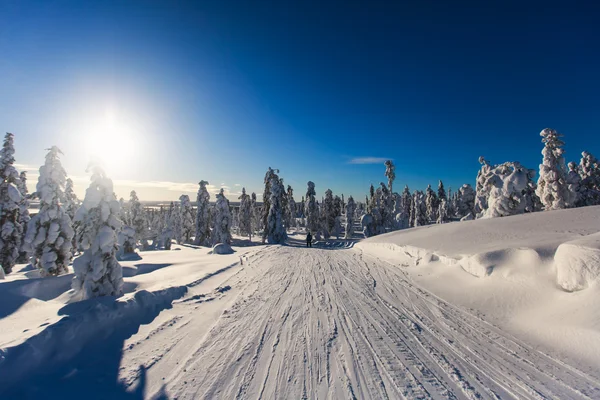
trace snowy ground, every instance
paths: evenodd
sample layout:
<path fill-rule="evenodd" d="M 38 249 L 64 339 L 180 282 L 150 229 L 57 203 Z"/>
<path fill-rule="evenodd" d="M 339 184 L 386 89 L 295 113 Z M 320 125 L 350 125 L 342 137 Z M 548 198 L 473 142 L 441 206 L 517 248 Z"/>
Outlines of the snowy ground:
<path fill-rule="evenodd" d="M 207 248 L 179 247 L 171 251 L 141 252 L 141 259 L 123 262 L 127 296 L 67 304 L 70 276 L 41 280 L 25 268 L 0 283 L 0 358 L 0 398 L 221 398 L 600 398 L 600 291 L 594 281 L 583 291 L 568 293 L 558 286 L 553 256 L 559 245 L 600 231 L 600 207 L 427 227 L 397 232 L 358 242 L 330 240 L 306 250 L 299 235 L 293 236 L 288 246 L 236 246 L 234 255 L 210 255 Z"/>

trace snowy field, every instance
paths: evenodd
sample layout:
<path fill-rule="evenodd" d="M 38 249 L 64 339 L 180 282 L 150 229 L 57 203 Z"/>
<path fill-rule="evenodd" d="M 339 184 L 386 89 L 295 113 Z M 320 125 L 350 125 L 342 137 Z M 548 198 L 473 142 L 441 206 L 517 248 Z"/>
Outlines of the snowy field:
<path fill-rule="evenodd" d="M 600 206 L 410 228 L 360 241 L 321 241 L 311 249 L 305 248 L 302 234 L 291 235 L 286 246 L 245 243 L 229 255 L 209 254 L 209 247 L 175 246 L 169 251 L 149 251 L 122 262 L 125 296 L 115 300 L 112 296 L 70 303 L 72 274 L 41 279 L 32 267 L 20 264 L 0 285 L 0 399 L 82 398 L 129 399 L 154 398 L 204 399 L 259 398 L 344 398 L 373 399 L 396 398 L 544 398 L 571 399 L 600 398 L 600 320 L 599 255 Z"/>

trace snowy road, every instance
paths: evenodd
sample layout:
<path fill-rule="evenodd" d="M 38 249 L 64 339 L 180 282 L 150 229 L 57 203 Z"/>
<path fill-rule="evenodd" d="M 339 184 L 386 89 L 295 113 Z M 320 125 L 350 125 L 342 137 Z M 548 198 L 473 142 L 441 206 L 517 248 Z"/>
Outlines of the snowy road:
<path fill-rule="evenodd" d="M 600 381 L 531 348 L 464 310 L 460 310 L 412 284 L 401 269 L 370 257 L 356 249 L 307 249 L 295 247 L 269 247 L 260 250 L 246 259 L 244 267 L 227 279 L 226 284 L 231 286 L 229 306 L 201 338 L 185 332 L 195 324 L 182 324 L 176 336 L 186 341 L 184 357 L 180 351 L 177 365 L 164 380 L 169 397 L 186 398 L 357 398 L 361 399 L 412 398 L 600 398 Z M 181 304 L 200 311 L 203 305 L 185 301 Z"/>

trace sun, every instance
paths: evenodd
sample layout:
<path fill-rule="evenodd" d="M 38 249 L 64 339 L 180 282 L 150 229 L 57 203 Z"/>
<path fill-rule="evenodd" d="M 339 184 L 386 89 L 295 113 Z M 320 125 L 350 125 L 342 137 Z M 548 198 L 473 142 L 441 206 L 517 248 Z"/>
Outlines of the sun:
<path fill-rule="evenodd" d="M 90 128 L 86 137 L 86 151 L 90 159 L 99 160 L 107 170 L 117 172 L 121 170 L 132 166 L 136 157 L 135 134 L 134 130 L 126 123 L 122 120 L 117 118 L 114 113 L 107 112 L 104 118 L 99 120 Z"/>

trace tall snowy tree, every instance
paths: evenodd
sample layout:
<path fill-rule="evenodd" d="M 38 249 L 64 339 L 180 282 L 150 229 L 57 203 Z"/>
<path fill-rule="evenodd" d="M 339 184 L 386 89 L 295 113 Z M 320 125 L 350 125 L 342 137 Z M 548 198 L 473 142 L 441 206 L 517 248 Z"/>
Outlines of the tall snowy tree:
<path fill-rule="evenodd" d="M 80 202 L 77 196 L 74 191 L 73 180 L 67 177 L 66 182 L 65 189 L 64 193 L 65 197 L 64 205 L 65 211 L 73 221 L 76 212 L 79 206 Z"/>
<path fill-rule="evenodd" d="M 199 188 L 197 196 L 196 228 L 195 241 L 196 245 L 209 246 L 211 242 L 210 237 L 211 234 L 210 229 L 210 215 L 209 211 L 210 205 L 210 194 L 208 193 L 207 186 L 209 182 L 202 180 L 199 183 Z"/>
<path fill-rule="evenodd" d="M 276 176 L 279 181 L 279 177 L 277 176 L 278 170 L 273 170 L 270 166 L 265 175 L 264 179 L 264 183 L 265 187 L 263 193 L 262 215 L 261 216 L 263 232 L 262 239 L 263 243 L 267 240 L 268 234 L 268 219 L 270 210 L 271 192 L 273 181 Z"/>
<path fill-rule="evenodd" d="M 316 196 L 315 185 L 311 180 L 307 184 L 306 200 L 305 207 L 306 222 L 307 230 L 315 235 L 319 230 L 319 212 L 316 201 L 315 196 Z"/>
<path fill-rule="evenodd" d="M 482 216 L 488 208 L 488 196 L 489 198 L 491 187 L 485 182 L 488 182 L 492 176 L 492 169 L 496 167 L 493 166 L 482 156 L 479 157 L 479 162 L 481 165 L 480 171 L 479 169 L 476 180 L 476 185 L 475 214 Z"/>
<path fill-rule="evenodd" d="M 246 192 L 245 188 L 242 188 L 242 194 L 238 199 L 240 200 L 239 219 L 239 234 L 242 236 L 248 236 L 251 241 L 252 234 L 252 205 L 250 196 Z"/>
<path fill-rule="evenodd" d="M 62 205 L 65 198 L 64 191 L 66 180 L 66 173 L 60 161 L 60 157 L 62 153 L 58 147 L 54 146 L 48 150 L 44 165 L 39 169 L 40 174 L 36 188 L 36 195 L 40 200 L 40 210 L 29 222 L 25 239 L 29 251 L 32 256 L 32 264 L 37 267 L 42 276 L 55 276 L 68 272 L 68 266 L 72 256 L 72 240 L 74 235 L 73 222 Z"/>
<path fill-rule="evenodd" d="M 287 235 L 283 220 L 284 206 L 284 202 L 283 198 L 286 196 L 285 189 L 282 182 L 274 172 L 270 179 L 270 187 L 269 210 L 267 217 L 267 222 L 263 236 L 267 240 L 269 244 L 283 244 L 287 239 Z"/>
<path fill-rule="evenodd" d="M 447 200 L 446 192 L 442 180 L 439 180 L 438 187 L 438 199 L 439 201 L 443 200 Z"/>
<path fill-rule="evenodd" d="M 448 210 L 448 204 L 447 200 L 444 198 L 439 201 L 437 222 L 439 224 L 447 223 L 449 221 Z"/>
<path fill-rule="evenodd" d="M 229 208 L 229 204 L 224 194 L 224 190 L 222 187 L 216 197 L 215 213 L 212 236 L 213 245 L 220 243 L 231 244 L 231 232 L 230 234 L 232 216 Z"/>
<path fill-rule="evenodd" d="M 356 205 L 352 196 L 349 196 L 346 206 L 346 216 L 345 239 L 352 239 L 354 232 L 354 220 L 356 209 Z"/>
<path fill-rule="evenodd" d="M 257 201 L 257 196 L 255 192 L 252 192 L 251 196 L 251 200 L 250 205 L 251 203 L 252 221 L 252 231 L 255 232 L 259 232 L 261 224 L 260 211 L 258 210 Z"/>
<path fill-rule="evenodd" d="M 439 205 L 437 197 L 434 191 L 432 190 L 431 185 L 428 185 L 426 192 L 426 196 L 425 200 L 426 206 L 426 218 L 428 222 L 435 223 L 437 220 L 437 213 Z"/>
<path fill-rule="evenodd" d="M 427 224 L 427 208 L 425 198 L 425 194 L 421 191 L 415 191 L 413 195 L 412 217 L 411 218 L 413 227 L 423 226 Z"/>
<path fill-rule="evenodd" d="M 194 230 L 194 218 L 192 210 L 192 205 L 190 199 L 188 195 L 182 194 L 179 199 L 180 201 L 180 206 L 179 208 L 181 225 L 180 236 L 175 238 L 179 244 L 190 243 Z"/>
<path fill-rule="evenodd" d="M 333 194 L 331 190 L 327 189 L 325 193 L 325 198 L 322 206 L 323 208 L 323 216 L 324 222 L 322 231 L 325 238 L 329 238 L 333 231 L 335 226 L 335 219 L 336 217 L 334 209 L 334 203 Z"/>
<path fill-rule="evenodd" d="M 28 247 L 24 240 L 25 236 L 26 236 L 27 226 L 31 218 L 29 210 L 30 204 L 28 191 L 27 184 L 27 179 L 26 172 L 24 171 L 20 173 L 19 181 L 18 179 L 17 183 L 17 187 L 21 195 L 21 200 L 19 204 L 19 222 L 23 228 L 21 247 L 17 263 L 25 263 L 29 261 L 29 256 Z"/>
<path fill-rule="evenodd" d="M 136 241 L 143 239 L 146 233 L 146 222 L 143 208 L 141 202 L 140 202 L 136 192 L 133 189 L 130 194 L 130 198 L 128 206 L 129 215 L 129 219 L 126 223 L 135 230 L 136 236 Z"/>
<path fill-rule="evenodd" d="M 296 225 L 297 206 L 293 196 L 293 191 L 292 187 L 288 184 L 287 189 L 286 198 L 287 196 L 286 227 L 291 228 Z"/>
<path fill-rule="evenodd" d="M 541 131 L 540 135 L 545 146 L 542 151 L 543 159 L 540 165 L 540 169 L 536 192 L 544 206 L 545 210 L 563 209 L 572 206 L 572 195 L 569 190 L 568 184 L 566 180 L 566 168 L 563 155 L 564 151 L 562 147 L 565 143 L 560 139 L 563 135 L 552 129 L 547 128 Z"/>
<path fill-rule="evenodd" d="M 0 253 L 0 264 L 5 274 L 10 273 L 18 258 L 22 240 L 23 227 L 19 220 L 19 212 L 22 196 L 18 189 L 17 185 L 19 180 L 19 175 L 14 166 L 14 135 L 11 133 L 6 133 L 2 148 L 0 151 Z"/>
<path fill-rule="evenodd" d="M 119 204 L 113 191 L 113 183 L 99 166 L 93 164 L 90 168 L 92 172 L 90 187 L 86 191 L 84 201 L 75 216 L 75 221 L 78 222 L 77 238 L 79 246 L 83 251 L 83 255 L 75 259 L 73 266 L 75 274 L 73 285 L 77 299 L 82 300 L 102 296 L 120 296 L 123 292 L 123 284 L 122 269 L 116 258 L 117 244 L 117 234 L 123 225 L 119 218 Z"/>
<path fill-rule="evenodd" d="M 390 193 L 393 193 L 393 183 L 395 179 L 396 175 L 395 174 L 395 166 L 392 161 L 393 160 L 386 160 L 384 164 L 386 168 L 385 175 L 388 179 L 388 185 L 387 187 Z"/>

